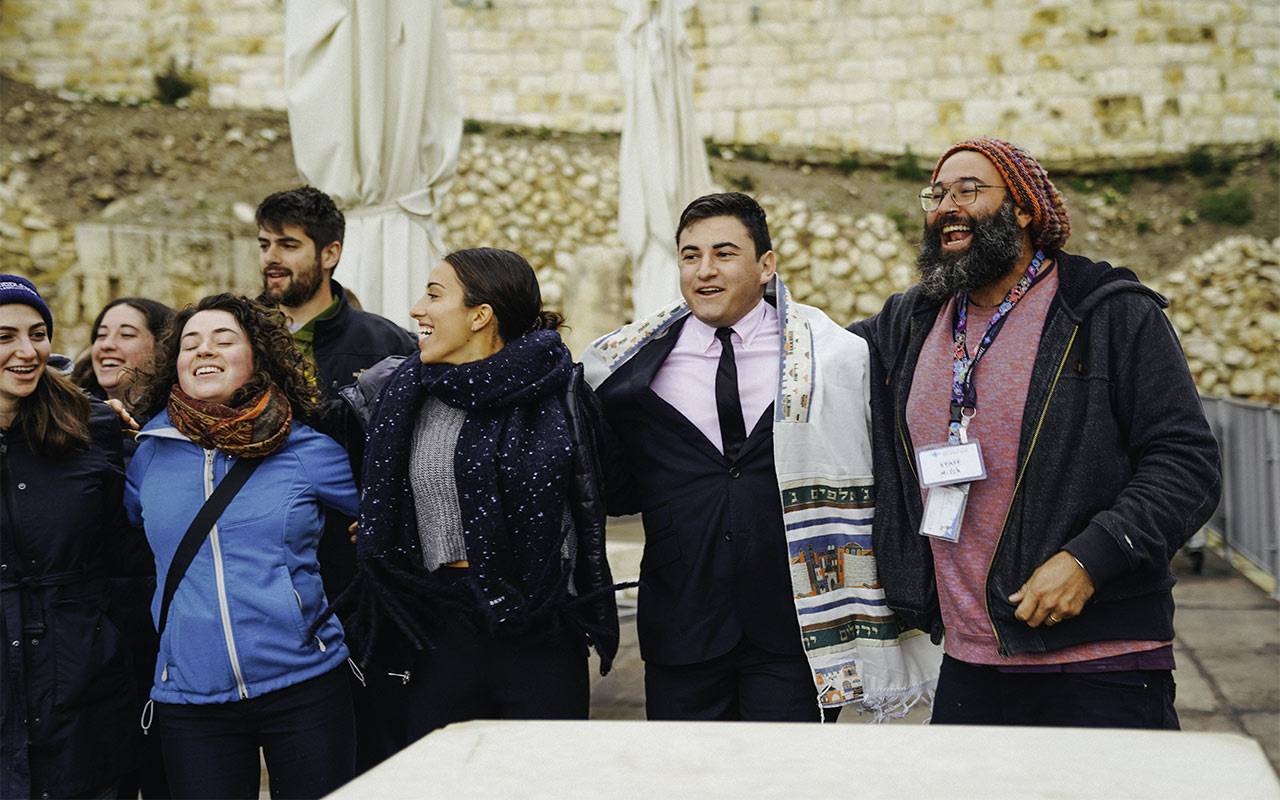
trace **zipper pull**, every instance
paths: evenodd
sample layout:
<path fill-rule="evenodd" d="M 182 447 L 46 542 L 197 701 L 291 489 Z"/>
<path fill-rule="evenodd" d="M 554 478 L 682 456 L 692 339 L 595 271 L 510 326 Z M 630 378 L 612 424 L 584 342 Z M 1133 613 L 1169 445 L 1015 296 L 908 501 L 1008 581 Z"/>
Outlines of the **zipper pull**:
<path fill-rule="evenodd" d="M 410 671 L 406 669 L 403 673 L 387 672 L 388 676 L 401 678 L 402 684 L 406 685 L 409 683 L 411 675 Z"/>
<path fill-rule="evenodd" d="M 161 678 L 161 682 L 168 682 L 168 667 L 167 662 L 163 668 Z"/>
<path fill-rule="evenodd" d="M 318 644 L 319 648 L 322 653 L 327 651 L 327 649 L 324 643 L 317 634 L 315 638 Z"/>

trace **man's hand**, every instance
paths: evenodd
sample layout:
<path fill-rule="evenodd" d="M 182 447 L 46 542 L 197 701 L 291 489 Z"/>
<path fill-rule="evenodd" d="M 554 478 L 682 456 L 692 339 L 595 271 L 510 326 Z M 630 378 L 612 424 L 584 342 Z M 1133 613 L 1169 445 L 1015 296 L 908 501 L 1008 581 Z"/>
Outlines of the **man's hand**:
<path fill-rule="evenodd" d="M 136 435 L 140 429 L 140 425 L 119 399 L 109 399 L 104 402 L 119 415 L 124 425 L 121 431 L 131 437 Z"/>
<path fill-rule="evenodd" d="M 350 542 L 355 545 L 356 541 L 356 536 L 359 522 L 356 520 L 351 523 L 349 527 L 350 538 Z"/>
<path fill-rule="evenodd" d="M 1039 567 L 1022 587 L 1008 598 L 1010 602 L 1018 604 L 1015 616 L 1033 628 L 1043 624 L 1050 626 L 1079 615 L 1085 604 L 1095 591 L 1092 579 L 1074 557 L 1065 551 L 1060 551 Z"/>

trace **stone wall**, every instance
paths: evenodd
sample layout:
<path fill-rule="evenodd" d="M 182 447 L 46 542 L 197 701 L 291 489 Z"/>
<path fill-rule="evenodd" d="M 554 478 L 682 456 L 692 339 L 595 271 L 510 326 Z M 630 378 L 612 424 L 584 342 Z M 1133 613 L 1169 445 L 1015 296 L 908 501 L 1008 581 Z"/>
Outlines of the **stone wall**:
<path fill-rule="evenodd" d="M 446 247 L 498 246 L 522 252 L 536 268 L 546 305 L 564 312 L 571 327 L 565 338 L 578 354 L 592 339 L 631 318 L 627 257 L 617 233 L 617 159 L 612 152 L 557 143 L 471 135 L 460 153 L 458 180 L 440 208 Z M 252 224 L 229 219 L 219 231 L 104 223 L 73 224 L 55 219 L 30 199 L 24 171 L 0 162 L 0 271 L 29 275 L 47 295 L 59 325 L 57 348 L 73 354 L 88 342 L 88 325 L 107 299 L 137 293 L 180 306 L 216 290 L 254 291 L 258 284 Z M 1185 261 L 1151 284 L 1171 299 L 1170 317 L 1181 335 L 1193 374 L 1203 391 L 1280 404 L 1280 242 L 1234 236 Z M 887 296 L 914 283 L 914 245 L 881 213 L 854 218 L 785 194 L 762 194 L 781 274 L 799 300 L 822 308 L 841 324 L 876 313 Z"/>
<path fill-rule="evenodd" d="M 1280 404 L 1280 238 L 1270 241 L 1241 235 L 1225 239 L 1207 251 L 1188 259 L 1177 269 L 1150 283 L 1170 299 L 1169 315 L 1181 336 L 1183 348 L 1199 388 L 1206 393 L 1243 397 Z"/>
<path fill-rule="evenodd" d="M 777 0 L 755 4 L 732 0 L 699 0 L 686 18 L 698 65 L 695 96 L 701 134 L 718 142 L 887 156 L 911 147 L 916 152 L 937 152 L 960 138 L 991 131 L 1020 142 L 1052 165 L 1086 165 L 1100 158 L 1118 164 L 1147 164 L 1200 145 L 1249 147 L 1280 138 L 1280 8 L 1274 0 L 1115 0 L 1026 2 L 1022 0 Z M 0 68 L 42 87 L 73 87 L 110 97 L 151 97 L 154 77 L 173 59 L 206 82 L 201 98 L 216 106 L 283 108 L 283 0 L 5 0 L 0 18 Z M 619 130 L 622 98 L 613 43 L 623 12 L 604 0 L 450 0 L 445 12 L 465 115 L 475 119 L 573 131 Z"/>

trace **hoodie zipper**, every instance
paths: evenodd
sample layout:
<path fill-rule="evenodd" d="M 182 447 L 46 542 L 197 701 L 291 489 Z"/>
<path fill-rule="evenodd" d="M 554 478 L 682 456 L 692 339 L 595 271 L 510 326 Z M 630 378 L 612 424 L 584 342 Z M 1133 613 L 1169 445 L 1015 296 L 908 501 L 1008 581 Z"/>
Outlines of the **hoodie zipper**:
<path fill-rule="evenodd" d="M 235 678 L 240 699 L 248 699 L 248 694 L 232 631 L 223 564 L 217 522 L 211 526 L 209 537 L 212 550 L 220 615 L 229 659 Z M 208 448 L 205 452 L 204 489 L 206 502 L 213 491 L 213 464 L 214 450 Z"/>
<path fill-rule="evenodd" d="M 1049 407 L 1067 359 L 1079 329 L 1078 323 L 1073 329 L 1040 413 L 1026 457 L 1019 469 L 1015 486 L 988 565 L 987 574 L 988 585 L 984 587 L 984 603 L 989 621 L 996 638 L 998 653 L 1002 658 L 1007 658 L 1010 654 L 1001 638 L 990 607 L 990 582 L 997 552 L 1007 527 L 1008 520 L 1022 484 L 1023 478 L 1034 451 Z"/>

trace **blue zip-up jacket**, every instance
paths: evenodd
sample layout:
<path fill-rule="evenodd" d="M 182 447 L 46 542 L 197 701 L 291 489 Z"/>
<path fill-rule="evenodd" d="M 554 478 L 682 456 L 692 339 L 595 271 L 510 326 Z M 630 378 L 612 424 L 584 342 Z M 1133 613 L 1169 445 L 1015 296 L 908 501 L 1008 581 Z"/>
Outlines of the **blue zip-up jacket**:
<path fill-rule="evenodd" d="M 313 637 L 306 634 L 313 621 L 328 611 L 315 551 L 323 528 L 325 505 L 354 517 L 359 501 L 345 451 L 334 440 L 295 420 L 286 443 L 263 461 L 214 524 L 176 590 L 160 644 L 151 696 L 156 702 L 206 704 L 251 698 L 310 679 L 338 667 L 348 655 L 340 624 L 330 616 Z M 205 450 L 182 435 L 162 412 L 139 433 L 140 444 L 127 471 L 125 502 L 131 520 L 143 526 L 155 557 L 158 588 L 164 586 L 169 565 L 191 521 L 234 460 L 217 450 Z M 157 622 L 162 591 L 157 591 L 151 605 L 152 619 Z"/>
<path fill-rule="evenodd" d="M 1165 298 L 1138 282 L 1133 272 L 1059 251 L 1049 251 L 1059 273 L 1059 289 L 1048 311 L 1025 405 L 1017 459 L 1017 483 L 985 582 L 988 615 L 1002 654 L 1052 651 L 1075 644 L 1114 639 L 1163 641 L 1174 638 L 1171 556 L 1215 511 L 1221 491 L 1220 455 L 1173 327 L 1163 313 Z M 888 604 L 906 622 L 941 640 L 943 627 L 928 537 L 918 534 L 923 506 L 905 412 L 919 354 L 940 307 L 916 288 L 889 298 L 880 314 L 848 327 L 869 341 L 872 351 L 872 397 L 877 505 L 873 543 Z M 1097 589 L 1079 616 L 1057 625 L 1032 628 L 1014 616 L 1016 605 L 1007 600 L 1041 564 L 1063 549 L 1078 559 L 1091 576 Z"/>

